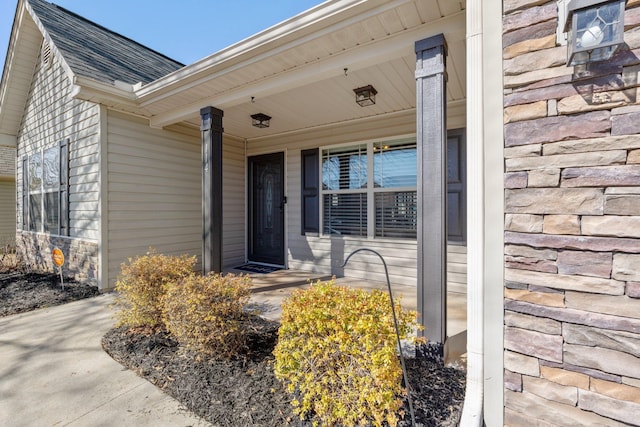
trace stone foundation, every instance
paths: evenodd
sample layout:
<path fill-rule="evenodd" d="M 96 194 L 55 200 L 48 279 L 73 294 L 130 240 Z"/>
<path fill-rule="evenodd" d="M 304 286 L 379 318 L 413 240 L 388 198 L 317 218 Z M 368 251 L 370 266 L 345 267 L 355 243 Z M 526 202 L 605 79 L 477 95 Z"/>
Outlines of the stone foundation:
<path fill-rule="evenodd" d="M 52 255 L 53 248 L 57 247 L 61 249 L 65 256 L 65 262 L 62 268 L 64 276 L 72 278 L 80 282 L 85 282 L 92 285 L 98 286 L 98 243 L 83 240 L 37 233 L 25 232 L 18 232 L 16 245 L 19 258 L 28 269 L 38 272 L 57 272 L 57 267 L 53 264 Z"/>

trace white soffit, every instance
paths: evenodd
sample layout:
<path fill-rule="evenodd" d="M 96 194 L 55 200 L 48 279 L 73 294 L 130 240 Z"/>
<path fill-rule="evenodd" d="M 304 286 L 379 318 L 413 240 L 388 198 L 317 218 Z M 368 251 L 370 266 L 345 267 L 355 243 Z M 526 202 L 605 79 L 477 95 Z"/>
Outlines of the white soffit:
<path fill-rule="evenodd" d="M 13 25 L 9 48 L 8 48 L 2 84 L 0 88 L 0 105 L 2 106 L 0 118 L 0 133 L 5 133 L 11 135 L 17 135 L 29 92 L 42 40 L 42 36 L 24 6 L 19 8 Z"/>
<path fill-rule="evenodd" d="M 330 1 L 277 26 L 137 90 L 136 94 L 144 110 L 150 113 L 151 126 L 162 127 L 183 121 L 199 124 L 199 109 L 210 104 L 225 111 L 225 132 L 248 138 L 255 130 L 240 124 L 246 121 L 245 115 L 270 106 L 271 111 L 259 111 L 273 116 L 272 126 L 279 122 L 285 131 L 335 122 L 333 115 L 340 113 L 343 120 L 398 111 L 415 107 L 415 41 L 443 32 L 449 45 L 448 72 L 448 101 L 464 100 L 465 68 L 465 15 L 461 3 L 448 0 L 401 0 L 391 1 L 369 1 Z M 374 84 L 380 93 L 381 104 L 369 109 L 353 108 L 354 103 L 329 111 L 326 107 L 334 100 L 353 95 L 352 90 L 359 84 Z M 306 100 L 308 108 L 294 108 L 299 100 Z M 313 111 L 317 101 L 326 106 L 319 111 Z M 252 96 L 256 98 L 258 106 L 250 102 Z M 261 132 L 278 133 L 276 128 Z M 442 17 L 443 9 L 450 15 Z M 271 33 L 274 41 L 268 42 Z M 234 120 L 239 123 L 235 130 Z M 346 67 L 347 77 L 342 70 Z"/>

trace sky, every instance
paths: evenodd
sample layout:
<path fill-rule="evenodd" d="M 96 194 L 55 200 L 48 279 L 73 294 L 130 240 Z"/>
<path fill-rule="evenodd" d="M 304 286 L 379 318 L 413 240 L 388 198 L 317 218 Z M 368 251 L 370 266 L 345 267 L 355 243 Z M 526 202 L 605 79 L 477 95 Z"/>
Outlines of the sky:
<path fill-rule="evenodd" d="M 192 63 L 321 3 L 322 0 L 125 0 L 52 0 L 52 2 L 107 28 L 187 65 Z M 0 0 L 0 67 L 4 65 L 13 20 L 18 0 Z"/>

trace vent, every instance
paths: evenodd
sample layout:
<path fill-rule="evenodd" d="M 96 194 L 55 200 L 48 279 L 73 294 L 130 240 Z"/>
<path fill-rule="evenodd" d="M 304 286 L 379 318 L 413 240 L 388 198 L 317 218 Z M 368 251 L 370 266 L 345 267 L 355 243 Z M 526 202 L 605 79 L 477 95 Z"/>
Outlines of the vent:
<path fill-rule="evenodd" d="M 47 69 L 51 67 L 53 60 L 52 55 L 51 48 L 50 44 L 46 41 L 44 41 L 42 47 L 41 54 L 41 58 L 42 68 Z"/>

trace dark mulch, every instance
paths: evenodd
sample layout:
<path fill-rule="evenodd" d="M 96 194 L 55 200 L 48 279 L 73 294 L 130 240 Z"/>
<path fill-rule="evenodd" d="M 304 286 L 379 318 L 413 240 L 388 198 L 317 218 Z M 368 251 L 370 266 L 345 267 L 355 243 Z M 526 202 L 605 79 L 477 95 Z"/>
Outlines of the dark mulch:
<path fill-rule="evenodd" d="M 103 338 L 103 347 L 114 359 L 153 383 L 198 415 L 217 426 L 309 426 L 310 422 L 302 422 L 293 414 L 289 396 L 274 377 L 272 352 L 276 342 L 278 323 L 254 317 L 250 349 L 244 357 L 226 361 L 203 357 L 185 350 L 165 331 L 138 330 L 130 331 L 123 327 L 110 330 Z M 462 370 L 451 368 L 425 358 L 407 359 L 417 424 L 424 426 L 454 426 L 459 418 L 464 397 L 465 374 Z M 65 279 L 64 291 L 60 285 L 59 276 L 51 274 L 0 273 L 0 317 L 64 303 L 98 295 L 98 288 Z M 403 409 L 406 415 L 400 426 L 410 426 L 408 406 L 406 400 Z"/>
<path fill-rule="evenodd" d="M 40 308 L 48 307 L 95 296 L 99 294 L 98 287 L 78 283 L 64 277 L 64 289 L 61 287 L 59 275 L 54 274 L 20 273 L 0 273 L 0 317 L 21 313 Z"/>
<path fill-rule="evenodd" d="M 289 396 L 274 376 L 272 352 L 276 342 L 278 323 L 260 319 L 253 322 L 256 333 L 252 336 L 250 350 L 244 357 L 229 361 L 200 356 L 184 349 L 166 331 L 132 330 L 122 327 L 110 330 L 103 338 L 103 349 L 116 360 L 150 381 L 183 404 L 186 408 L 215 425 L 224 426 L 310 426 L 310 422 L 302 422 L 293 414 Z M 408 369 L 417 423 L 423 426 L 452 426 L 457 424 L 464 398 L 465 372 L 422 358 L 406 360 Z M 411 426 L 407 401 L 404 406 L 405 418 L 399 426 Z"/>

